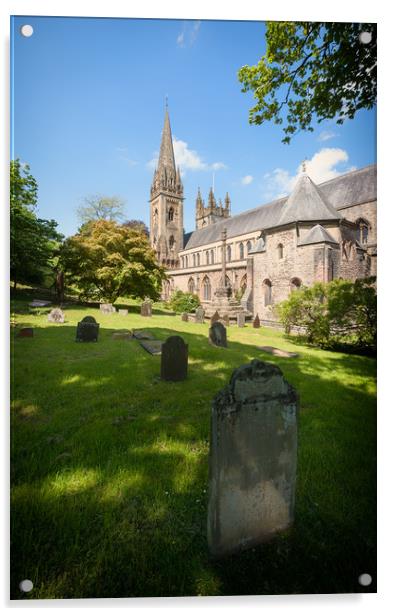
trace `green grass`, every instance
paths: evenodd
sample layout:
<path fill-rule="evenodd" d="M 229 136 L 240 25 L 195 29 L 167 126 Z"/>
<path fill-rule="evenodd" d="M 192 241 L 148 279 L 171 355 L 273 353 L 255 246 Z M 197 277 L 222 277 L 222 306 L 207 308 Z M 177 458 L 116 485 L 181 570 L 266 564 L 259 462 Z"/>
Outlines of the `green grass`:
<path fill-rule="evenodd" d="M 138 316 L 136 309 L 126 317 L 100 314 L 97 308 L 67 306 L 65 324 L 48 324 L 46 310 L 27 311 L 27 296 L 13 302 L 16 324 L 34 326 L 34 339 L 15 338 L 12 330 L 13 382 L 11 418 L 11 516 L 12 548 L 11 597 L 16 598 L 63 598 L 354 592 L 375 592 L 376 478 L 376 434 L 375 359 L 299 346 L 279 332 L 264 328 L 228 328 L 228 349 L 215 349 L 207 343 L 208 324 L 185 323 L 161 309 L 151 319 Z M 278 364 L 300 395 L 298 476 L 294 528 L 269 543 L 218 562 L 209 561 L 206 538 L 210 412 L 212 398 L 228 381 L 233 369 L 257 357 Z M 177 332 L 189 343 L 189 376 L 186 382 L 172 383 L 159 381 L 160 359 L 145 352 L 136 341 L 112 340 L 111 333 L 120 328 L 149 328 L 160 339 Z M 76 321 L 91 313 L 101 325 L 98 343 L 75 343 Z M 299 352 L 299 358 L 279 359 L 255 349 L 262 344 Z M 26 596 L 19 591 L 19 581 L 28 578 L 34 582 L 34 590 Z M 368 589 L 358 586 L 359 574 L 370 573 L 375 581 Z"/>

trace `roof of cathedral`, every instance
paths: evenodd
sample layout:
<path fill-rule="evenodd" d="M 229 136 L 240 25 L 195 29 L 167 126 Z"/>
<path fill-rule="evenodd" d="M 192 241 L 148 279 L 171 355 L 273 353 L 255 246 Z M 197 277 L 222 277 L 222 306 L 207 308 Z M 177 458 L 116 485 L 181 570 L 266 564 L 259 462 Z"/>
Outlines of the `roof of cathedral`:
<path fill-rule="evenodd" d="M 168 110 L 166 109 L 160 149 L 158 165 L 158 171 L 164 167 L 171 168 L 176 171 L 175 162 L 174 152 L 173 147 L 171 130 L 169 117 Z"/>
<path fill-rule="evenodd" d="M 339 244 L 328 232 L 324 227 L 318 224 L 311 229 L 303 240 L 298 243 L 300 245 L 305 245 L 324 242 Z"/>
<path fill-rule="evenodd" d="M 337 220 L 342 216 L 336 211 L 348 206 L 376 200 L 376 165 L 371 165 L 362 169 L 350 172 L 316 186 L 307 176 L 303 176 L 299 179 L 300 186 L 297 199 L 292 198 L 292 207 L 289 208 L 291 198 L 296 190 L 296 186 L 291 196 L 278 199 L 266 204 L 196 230 L 190 234 L 187 243 L 185 235 L 184 245 L 187 250 L 220 240 L 222 229 L 227 228 L 227 239 L 251 232 L 276 227 L 286 223 L 281 220 L 286 220 L 290 213 L 293 220 Z M 318 196 L 316 208 L 311 203 L 312 213 L 307 211 L 310 206 L 308 196 L 316 191 Z M 307 198 L 303 203 L 303 195 Z M 306 182 L 302 177 L 308 178 Z"/>
<path fill-rule="evenodd" d="M 325 196 L 314 183 L 308 175 L 304 174 L 299 177 L 293 190 L 281 211 L 280 216 L 275 226 L 288 224 L 292 222 L 326 220 L 337 220 L 343 217 L 329 202 Z"/>

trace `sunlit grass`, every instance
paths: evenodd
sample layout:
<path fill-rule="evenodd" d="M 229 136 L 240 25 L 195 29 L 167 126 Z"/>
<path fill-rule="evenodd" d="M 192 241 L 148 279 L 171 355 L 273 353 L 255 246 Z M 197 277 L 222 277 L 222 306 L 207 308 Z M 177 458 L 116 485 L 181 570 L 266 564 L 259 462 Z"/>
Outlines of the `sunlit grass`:
<path fill-rule="evenodd" d="M 48 324 L 47 309 L 28 310 L 28 296 L 13 302 L 16 324 L 34 327 L 34 339 L 12 338 L 14 362 L 11 417 L 12 543 L 12 596 L 20 599 L 19 580 L 33 579 L 35 589 L 23 598 L 50 598 L 330 592 L 362 592 L 373 589 L 358 587 L 358 574 L 368 572 L 375 576 L 375 527 L 376 391 L 374 359 L 304 347 L 276 330 L 229 327 L 227 349 L 216 349 L 207 342 L 208 324 L 186 323 L 158 308 L 151 319 L 141 317 L 132 302 L 130 315 L 102 315 L 96 307 L 67 306 L 65 324 Z M 218 563 L 209 562 L 206 540 L 206 519 L 211 398 L 227 383 L 234 368 L 256 357 L 278 364 L 300 394 L 299 453 L 295 528 L 270 543 Z M 160 358 L 148 355 L 136 341 L 112 339 L 114 330 L 146 327 L 162 340 L 176 331 L 189 344 L 189 374 L 186 382 L 168 383 L 160 381 Z M 75 343 L 76 323 L 89 313 L 101 324 L 98 343 Z M 276 358 L 256 349 L 263 344 L 300 353 L 296 359 Z"/>

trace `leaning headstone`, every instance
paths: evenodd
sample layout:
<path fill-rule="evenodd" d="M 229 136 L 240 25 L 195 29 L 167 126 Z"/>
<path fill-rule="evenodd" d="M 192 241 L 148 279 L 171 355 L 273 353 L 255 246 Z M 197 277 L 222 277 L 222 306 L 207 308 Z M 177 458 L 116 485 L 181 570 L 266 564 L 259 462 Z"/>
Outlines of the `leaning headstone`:
<path fill-rule="evenodd" d="M 49 322 L 60 323 L 64 323 L 65 317 L 65 315 L 63 311 L 59 308 L 55 308 L 51 310 L 51 311 L 48 315 L 48 320 Z"/>
<path fill-rule="evenodd" d="M 112 304 L 108 303 L 102 303 L 104 304 L 100 304 L 100 311 L 105 314 L 116 312 L 116 309 Z"/>
<path fill-rule="evenodd" d="M 209 328 L 209 340 L 213 345 L 221 347 L 227 347 L 227 341 L 226 328 L 221 322 L 217 321 Z"/>
<path fill-rule="evenodd" d="M 196 309 L 195 314 L 195 322 L 198 323 L 204 323 L 204 319 L 205 313 L 204 309 L 200 306 Z"/>
<path fill-rule="evenodd" d="M 214 314 L 212 316 L 210 320 L 210 325 L 211 325 L 215 322 L 219 321 L 220 320 L 220 316 L 217 310 L 216 310 Z"/>
<path fill-rule="evenodd" d="M 26 327 L 20 329 L 17 335 L 19 337 L 33 337 L 34 330 L 30 327 Z"/>
<path fill-rule="evenodd" d="M 141 310 L 140 312 L 141 316 L 150 317 L 152 316 L 152 304 L 149 300 L 145 300 L 141 305 Z"/>
<path fill-rule="evenodd" d="M 260 328 L 260 320 L 258 314 L 257 314 L 254 319 L 253 322 L 253 327 L 256 328 Z"/>
<path fill-rule="evenodd" d="M 251 363 L 243 366 L 234 371 L 228 385 L 216 395 L 213 401 L 211 421 L 211 442 L 209 466 L 208 544 L 212 558 L 219 558 L 259 544 L 270 539 L 279 532 L 290 527 L 293 522 L 297 457 L 297 416 L 299 401 L 295 390 L 284 378 L 279 366 L 254 359 Z"/>
<path fill-rule="evenodd" d="M 185 322 L 188 322 L 189 318 L 188 319 L 188 314 L 187 312 L 183 312 L 181 316 L 181 320 Z"/>
<path fill-rule="evenodd" d="M 99 325 L 92 316 L 86 316 L 82 321 L 78 323 L 77 328 L 76 337 L 76 341 L 81 342 L 97 342 L 98 338 Z"/>
<path fill-rule="evenodd" d="M 128 309 L 121 309 L 119 308 L 118 310 L 118 314 L 122 316 L 127 316 L 128 314 Z"/>
<path fill-rule="evenodd" d="M 241 328 L 245 326 L 245 316 L 244 312 L 242 312 L 237 314 L 237 325 L 240 329 Z"/>
<path fill-rule="evenodd" d="M 161 379 L 168 381 L 181 381 L 187 379 L 188 361 L 188 346 L 180 336 L 171 336 L 162 344 L 161 359 Z"/>

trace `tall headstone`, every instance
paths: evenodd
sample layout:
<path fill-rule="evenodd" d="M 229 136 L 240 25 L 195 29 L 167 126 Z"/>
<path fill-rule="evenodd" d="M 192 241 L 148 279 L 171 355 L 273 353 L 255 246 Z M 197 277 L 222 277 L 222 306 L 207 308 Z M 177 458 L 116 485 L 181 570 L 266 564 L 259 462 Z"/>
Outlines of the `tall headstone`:
<path fill-rule="evenodd" d="M 181 381 L 187 379 L 188 363 L 188 346 L 180 336 L 171 336 L 162 344 L 161 351 L 161 379 L 168 381 Z"/>
<path fill-rule="evenodd" d="M 152 316 L 152 304 L 150 300 L 145 300 L 141 305 L 141 313 L 140 311 L 141 316 L 150 317 Z"/>
<path fill-rule="evenodd" d="M 213 345 L 221 347 L 227 347 L 227 341 L 226 328 L 221 322 L 217 321 L 209 328 L 209 340 Z"/>
<path fill-rule="evenodd" d="M 99 326 L 94 317 L 90 316 L 86 316 L 79 322 L 77 326 L 76 339 L 77 342 L 97 342 L 98 338 Z"/>
<path fill-rule="evenodd" d="M 195 322 L 198 323 L 204 323 L 204 319 L 205 313 L 204 309 L 200 306 L 196 309 L 195 314 Z"/>
<path fill-rule="evenodd" d="M 253 322 L 253 327 L 256 328 L 260 328 L 260 320 L 258 314 L 257 314 L 254 319 Z"/>
<path fill-rule="evenodd" d="M 210 554 L 216 559 L 258 544 L 270 539 L 278 532 L 288 528 L 293 523 L 294 515 L 295 489 L 297 457 L 297 417 L 299 401 L 296 391 L 284 378 L 279 366 L 254 359 L 251 363 L 240 367 L 234 371 L 228 385 L 215 396 L 212 407 L 209 470 L 208 541 Z"/>
<path fill-rule="evenodd" d="M 210 320 L 210 325 L 211 325 L 215 322 L 220 320 L 220 316 L 217 310 L 216 310 L 214 314 L 212 316 Z"/>
<path fill-rule="evenodd" d="M 55 308 L 51 310 L 51 311 L 48 315 L 48 320 L 49 322 L 60 323 L 64 323 L 65 317 L 65 315 L 63 311 L 59 308 Z"/>
<path fill-rule="evenodd" d="M 183 312 L 181 316 L 181 320 L 185 322 L 188 322 L 189 318 L 188 314 L 187 312 Z"/>
<path fill-rule="evenodd" d="M 237 314 L 237 325 L 240 329 L 241 328 L 245 326 L 245 313 L 243 312 Z"/>

